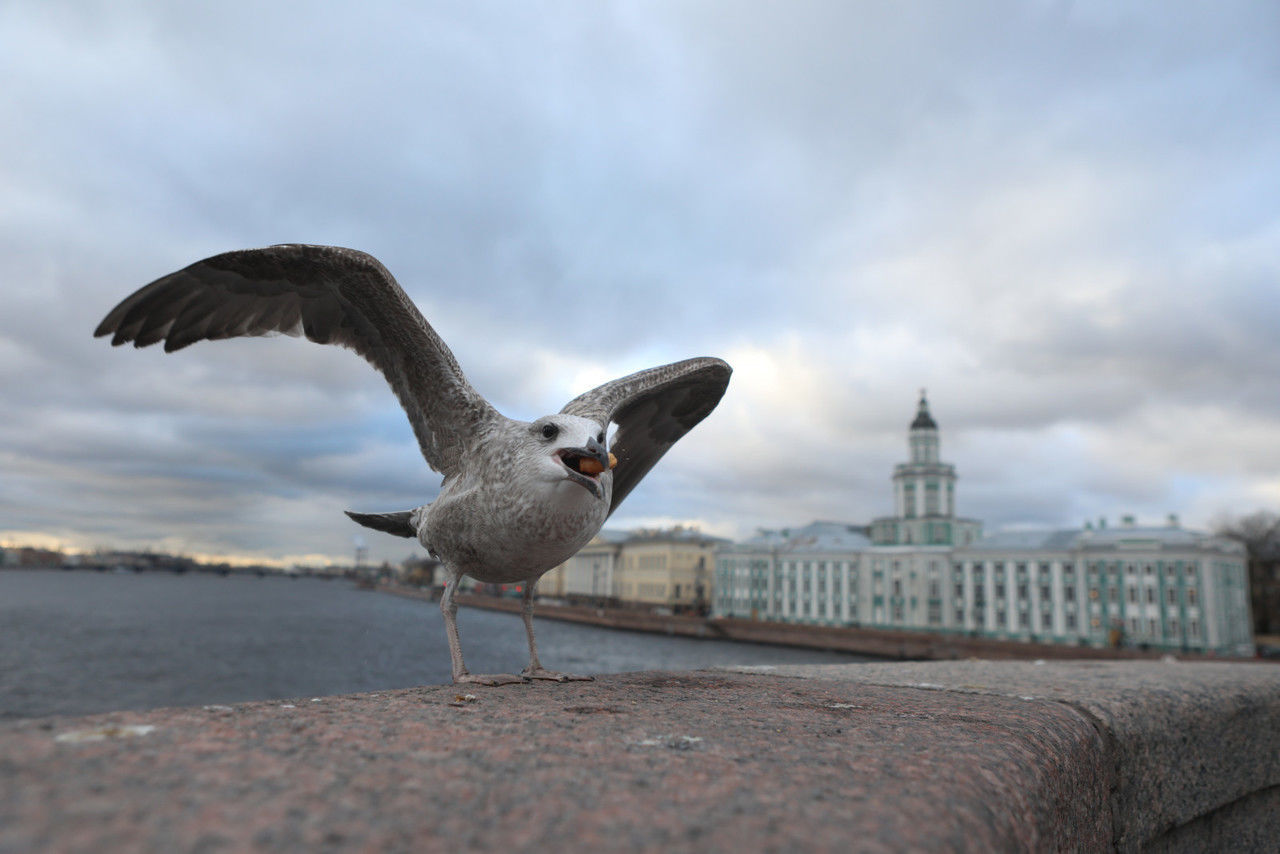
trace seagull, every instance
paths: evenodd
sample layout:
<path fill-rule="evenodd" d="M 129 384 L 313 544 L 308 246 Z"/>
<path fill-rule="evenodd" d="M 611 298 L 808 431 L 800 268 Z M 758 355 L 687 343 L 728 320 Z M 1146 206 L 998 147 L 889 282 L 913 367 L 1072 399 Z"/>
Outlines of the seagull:
<path fill-rule="evenodd" d="M 407 414 L 425 461 L 444 478 L 437 499 L 423 506 L 393 513 L 346 513 L 360 525 L 418 541 L 442 563 L 448 579 L 441 600 L 455 683 L 497 685 L 538 679 L 562 681 L 592 678 L 547 670 L 539 662 L 532 621 L 534 585 L 541 576 L 576 553 L 596 535 L 610 515 L 672 445 L 715 409 L 728 385 L 732 368 L 717 357 L 694 358 L 642 371 L 608 382 L 571 400 L 560 412 L 525 422 L 504 417 L 470 385 L 450 350 L 379 260 L 359 250 L 321 245 L 286 244 L 214 255 L 144 286 L 111 310 L 95 330 L 95 337 L 110 335 L 112 345 L 148 346 L 163 341 L 167 353 L 200 341 L 282 333 L 349 348 L 372 364 L 385 378 Z M 470 674 L 464 662 L 456 622 L 456 590 L 463 575 L 485 583 L 523 583 L 523 616 L 531 660 L 520 674 Z"/>

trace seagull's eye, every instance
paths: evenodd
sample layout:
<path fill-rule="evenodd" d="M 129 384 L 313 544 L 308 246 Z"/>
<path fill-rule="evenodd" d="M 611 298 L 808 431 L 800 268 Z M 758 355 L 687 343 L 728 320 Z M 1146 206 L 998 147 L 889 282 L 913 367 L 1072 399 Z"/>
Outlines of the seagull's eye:
<path fill-rule="evenodd" d="M 599 434 L 597 438 L 597 442 L 603 444 L 605 440 L 605 434 L 602 430 Z"/>
<path fill-rule="evenodd" d="M 550 440 L 555 438 L 558 434 L 559 430 L 556 425 L 548 423 L 543 426 L 541 430 L 541 433 L 544 438 Z"/>

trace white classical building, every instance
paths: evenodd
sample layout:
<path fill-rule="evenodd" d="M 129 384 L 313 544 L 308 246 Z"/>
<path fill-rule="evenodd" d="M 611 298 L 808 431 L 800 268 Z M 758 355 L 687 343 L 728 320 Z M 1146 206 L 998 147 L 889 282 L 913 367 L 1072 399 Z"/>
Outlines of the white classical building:
<path fill-rule="evenodd" d="M 940 460 L 940 438 L 938 428 L 929 410 L 926 395 L 922 389 L 916 415 L 908 430 L 909 461 L 895 466 L 893 477 L 895 516 L 874 519 L 870 527 L 870 537 L 875 545 L 967 545 L 981 538 L 982 526 L 978 520 L 961 518 L 956 515 L 955 486 L 957 478 L 954 466 Z"/>
<path fill-rule="evenodd" d="M 1239 543 L 1182 528 L 1172 515 L 1160 526 L 1140 526 L 1129 516 L 1110 529 L 1104 522 L 1077 529 L 1003 532 L 981 538 L 981 522 L 955 517 L 955 468 L 939 461 L 937 429 L 923 395 L 909 434 L 911 461 L 896 467 L 893 480 L 897 516 L 874 520 L 868 527 L 821 521 L 796 530 L 763 531 L 753 539 L 717 551 L 713 604 L 715 615 L 829 625 L 916 629 L 999 638 L 1099 646 L 1119 644 L 1248 655 L 1252 648 L 1245 554 Z"/>

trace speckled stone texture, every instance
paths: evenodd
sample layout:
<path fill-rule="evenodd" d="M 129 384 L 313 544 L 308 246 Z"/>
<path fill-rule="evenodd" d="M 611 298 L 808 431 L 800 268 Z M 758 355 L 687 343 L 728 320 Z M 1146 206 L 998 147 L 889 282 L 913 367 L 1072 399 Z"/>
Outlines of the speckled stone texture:
<path fill-rule="evenodd" d="M 926 676 L 909 665 L 850 665 L 816 674 L 644 673 L 605 677 L 593 683 L 515 685 L 492 689 L 437 687 L 342 697 L 15 722 L 0 725 L 0 851 L 461 851 L 720 851 L 840 850 L 887 851 L 1101 850 L 1138 847 L 1158 837 L 1178 851 L 1177 840 L 1161 833 L 1169 820 L 1121 825 L 1138 813 L 1134 791 L 1195 801 L 1197 792 L 1225 790 L 1211 775 L 1250 776 L 1252 765 L 1275 763 L 1278 668 L 1208 665 L 1196 680 L 1170 667 L 1137 674 L 1132 663 L 1026 666 L 942 663 Z M 1187 730 L 1195 758 L 1170 773 L 1162 742 L 1146 730 L 1169 728 Z M 1239 825 L 1238 817 L 1211 826 L 1181 823 L 1187 839 L 1213 839 Z M 1205 733 L 1236 725 L 1246 730 L 1221 742 L 1222 756 L 1201 756 Z M 1195 697 L 1214 693 L 1225 702 L 1203 706 Z M 1265 757 L 1236 755 L 1242 741 Z M 1164 780 L 1158 788 L 1139 789 L 1145 777 Z M 956 689 L 940 689 L 951 667 Z"/>
<path fill-rule="evenodd" d="M 997 662 L 985 661 L 752 668 L 756 672 L 875 685 L 1058 701 L 1076 709 L 1093 723 L 1106 740 L 1111 755 L 1117 848 L 1127 850 L 1158 843 L 1161 850 L 1280 851 L 1280 706 L 1280 666 L 1268 663 L 1184 663 L 1171 660 L 1162 662 Z"/>

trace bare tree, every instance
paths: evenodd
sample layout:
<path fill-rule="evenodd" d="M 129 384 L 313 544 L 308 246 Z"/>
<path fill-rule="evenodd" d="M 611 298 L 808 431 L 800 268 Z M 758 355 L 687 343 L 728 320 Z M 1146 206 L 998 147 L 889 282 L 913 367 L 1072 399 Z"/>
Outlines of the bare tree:
<path fill-rule="evenodd" d="M 1215 534 L 1239 541 L 1247 549 L 1251 604 L 1255 634 L 1280 634 L 1280 515 L 1269 511 L 1259 511 L 1237 519 L 1228 518 L 1215 524 Z"/>

